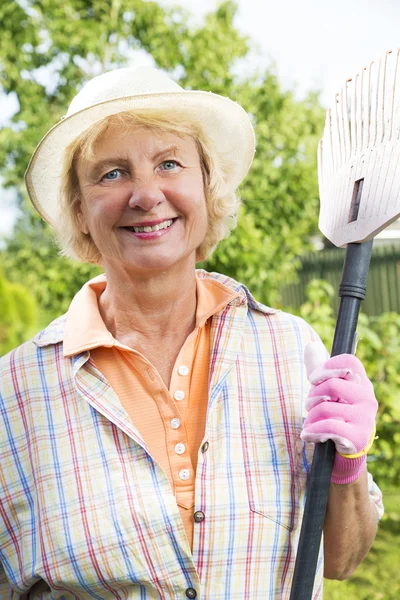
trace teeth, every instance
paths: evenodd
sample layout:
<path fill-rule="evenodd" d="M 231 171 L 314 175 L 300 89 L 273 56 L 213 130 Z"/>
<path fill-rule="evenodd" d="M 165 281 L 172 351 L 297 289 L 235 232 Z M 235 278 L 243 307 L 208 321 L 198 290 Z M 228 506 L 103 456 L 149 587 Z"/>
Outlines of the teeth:
<path fill-rule="evenodd" d="M 144 226 L 130 227 L 133 231 L 137 233 L 148 232 L 153 232 L 167 228 L 172 224 L 173 220 L 171 219 L 163 222 L 159 224 L 152 226 Z"/>

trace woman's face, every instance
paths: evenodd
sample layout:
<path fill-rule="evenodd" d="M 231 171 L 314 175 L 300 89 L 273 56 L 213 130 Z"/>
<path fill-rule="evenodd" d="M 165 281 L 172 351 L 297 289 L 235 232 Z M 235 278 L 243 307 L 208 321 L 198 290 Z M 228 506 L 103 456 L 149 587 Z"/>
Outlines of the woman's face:
<path fill-rule="evenodd" d="M 80 219 L 82 232 L 89 233 L 102 256 L 102 264 L 107 272 L 107 267 L 122 267 L 130 271 L 145 272 L 164 271 L 173 266 L 195 264 L 196 250 L 204 240 L 207 229 L 207 210 L 200 159 L 195 141 L 189 136 L 182 137 L 166 132 L 154 132 L 141 128 L 124 131 L 119 125 L 108 128 L 94 148 L 94 154 L 91 160 L 78 159 L 77 170 L 81 196 Z"/>

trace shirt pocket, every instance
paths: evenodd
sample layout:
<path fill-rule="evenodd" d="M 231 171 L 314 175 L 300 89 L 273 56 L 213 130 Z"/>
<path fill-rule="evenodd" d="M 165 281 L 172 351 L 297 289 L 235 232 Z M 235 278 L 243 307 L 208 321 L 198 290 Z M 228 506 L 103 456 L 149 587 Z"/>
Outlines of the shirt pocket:
<path fill-rule="evenodd" d="M 270 520 L 291 531 L 299 525 L 299 518 L 300 508 L 303 508 L 307 473 L 303 442 L 300 438 L 300 432 L 295 429 L 286 431 L 278 426 L 268 429 L 260 425 L 251 424 L 247 419 L 242 418 L 241 422 L 246 485 L 250 510 Z"/>

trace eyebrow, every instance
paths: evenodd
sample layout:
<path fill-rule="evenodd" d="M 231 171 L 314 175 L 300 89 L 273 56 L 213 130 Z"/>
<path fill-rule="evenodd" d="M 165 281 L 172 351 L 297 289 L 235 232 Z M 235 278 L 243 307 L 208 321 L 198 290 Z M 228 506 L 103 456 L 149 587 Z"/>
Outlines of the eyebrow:
<path fill-rule="evenodd" d="M 175 145 L 171 145 L 158 152 L 153 156 L 153 160 L 156 160 L 168 154 L 173 154 L 174 156 L 179 153 L 179 148 Z"/>
<path fill-rule="evenodd" d="M 119 164 L 128 165 L 128 160 L 124 157 L 119 156 L 110 157 L 99 161 L 90 161 L 89 166 L 90 164 L 90 172 L 99 171 L 106 167 L 112 165 Z"/>

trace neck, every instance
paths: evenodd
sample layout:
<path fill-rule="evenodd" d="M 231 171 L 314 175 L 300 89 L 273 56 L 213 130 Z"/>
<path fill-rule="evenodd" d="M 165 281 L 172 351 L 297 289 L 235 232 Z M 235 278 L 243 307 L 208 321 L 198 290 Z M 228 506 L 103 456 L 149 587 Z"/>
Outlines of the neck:
<path fill-rule="evenodd" d="M 195 327 L 196 305 L 196 282 L 194 265 L 188 265 L 184 270 L 181 266 L 156 274 L 134 275 L 112 269 L 105 268 L 107 280 L 107 286 L 99 301 L 99 308 L 107 328 L 117 340 L 130 345 L 141 339 L 164 340 L 172 336 L 185 338 Z"/>

